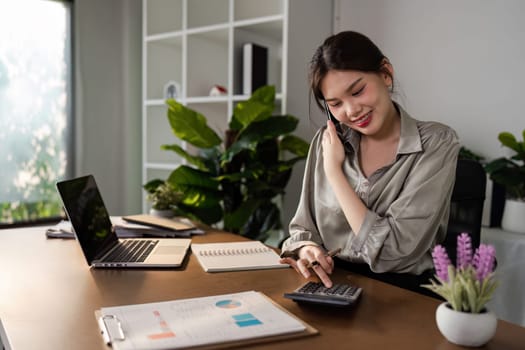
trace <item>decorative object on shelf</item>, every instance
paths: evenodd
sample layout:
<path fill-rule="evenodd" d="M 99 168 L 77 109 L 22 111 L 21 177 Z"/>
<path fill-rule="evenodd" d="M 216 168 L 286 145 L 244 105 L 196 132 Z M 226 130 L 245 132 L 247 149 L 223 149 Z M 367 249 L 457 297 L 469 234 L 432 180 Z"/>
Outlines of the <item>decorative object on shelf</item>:
<path fill-rule="evenodd" d="M 502 132 L 497 136 L 502 145 L 514 152 L 513 156 L 498 158 L 488 163 L 485 168 L 491 179 L 505 188 L 506 198 L 501 225 L 504 230 L 521 233 L 525 233 L 525 128 L 522 133 L 524 141 L 518 141 L 512 133 L 506 132 Z"/>
<path fill-rule="evenodd" d="M 156 215 L 154 216 L 172 218 L 175 214 L 172 205 L 178 202 L 183 195 L 173 187 L 170 183 L 160 180 L 152 180 L 142 187 L 148 192 L 147 198 L 151 203 L 150 215 Z"/>
<path fill-rule="evenodd" d="M 243 94 L 249 95 L 260 87 L 267 85 L 268 69 L 268 48 L 263 46 L 252 43 L 245 43 L 243 46 Z"/>
<path fill-rule="evenodd" d="M 210 89 L 209 96 L 215 97 L 219 96 L 223 96 L 227 95 L 227 89 L 223 86 L 219 85 L 215 85 Z"/>
<path fill-rule="evenodd" d="M 306 141 L 291 134 L 298 124 L 298 119 L 289 115 L 272 116 L 275 100 L 275 86 L 264 86 L 254 92 L 249 100 L 240 102 L 236 105 L 230 122 L 223 139 L 207 125 L 207 120 L 203 115 L 171 99 L 167 100 L 168 110 L 168 119 L 175 136 L 198 148 L 199 154 L 195 155 L 189 153 L 177 144 L 160 146 L 165 150 L 172 150 L 186 160 L 189 165 L 181 165 L 172 172 L 166 181 L 182 194 L 182 198 L 171 203 L 177 214 L 210 225 L 221 223 L 223 229 L 255 239 L 265 240 L 271 230 L 282 228 L 279 204 L 275 201 L 285 194 L 285 188 L 290 178 L 294 164 L 306 158 L 309 146 Z M 144 186 L 147 187 L 163 181 L 156 178 Z"/>
<path fill-rule="evenodd" d="M 498 284 L 493 271 L 495 266 L 495 248 L 491 245 L 481 244 L 473 255 L 470 235 L 463 233 L 457 238 L 457 258 L 456 267 L 452 264 L 444 247 L 438 244 L 433 250 L 432 255 L 436 272 L 435 280 L 430 279 L 431 285 L 422 285 L 447 300 L 436 309 L 436 320 L 438 328 L 445 338 L 453 343 L 464 346 L 480 346 L 488 342 L 495 335 L 497 324 L 496 314 L 487 309 L 486 305 L 490 300 Z"/>
<path fill-rule="evenodd" d="M 175 81 L 170 81 L 164 85 L 164 99 L 174 99 L 178 98 L 181 92 L 181 87 L 179 83 Z"/>

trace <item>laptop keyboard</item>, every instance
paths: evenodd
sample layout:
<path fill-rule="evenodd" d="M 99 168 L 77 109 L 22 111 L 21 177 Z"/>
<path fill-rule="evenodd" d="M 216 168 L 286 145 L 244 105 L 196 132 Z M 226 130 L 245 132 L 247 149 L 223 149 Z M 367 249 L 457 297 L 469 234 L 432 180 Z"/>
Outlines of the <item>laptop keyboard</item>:
<path fill-rule="evenodd" d="M 144 262 L 145 260 L 157 244 L 160 241 L 156 240 L 124 240 L 103 260 L 106 262 Z"/>

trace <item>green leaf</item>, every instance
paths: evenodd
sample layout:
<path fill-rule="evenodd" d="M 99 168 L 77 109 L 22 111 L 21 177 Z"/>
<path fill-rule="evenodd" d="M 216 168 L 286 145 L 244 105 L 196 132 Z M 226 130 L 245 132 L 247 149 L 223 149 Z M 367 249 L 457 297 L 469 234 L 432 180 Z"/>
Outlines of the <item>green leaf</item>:
<path fill-rule="evenodd" d="M 171 144 L 173 145 L 163 145 L 162 144 L 161 149 L 165 150 L 169 150 L 173 151 L 183 158 L 187 160 L 190 164 L 196 165 L 198 169 L 207 171 L 209 169 L 206 163 L 206 160 L 201 157 L 195 156 L 192 155 L 187 152 L 180 146 L 176 144 Z"/>
<path fill-rule="evenodd" d="M 235 108 L 234 113 L 233 123 L 237 123 L 242 127 L 239 129 L 244 129 L 254 122 L 259 121 L 266 119 L 271 116 L 273 110 L 273 106 L 266 105 L 256 101 L 245 101 L 237 104 Z M 234 127 L 235 124 L 230 123 L 230 127 Z"/>
<path fill-rule="evenodd" d="M 192 144 L 200 148 L 211 148 L 220 144 L 222 139 L 207 125 L 206 118 L 201 114 L 188 108 L 172 99 L 168 99 L 166 102 L 168 105 L 168 117 L 173 133 L 179 138 Z"/>
<path fill-rule="evenodd" d="M 226 230 L 235 232 L 239 233 L 241 229 L 246 223 L 248 219 L 259 205 L 260 205 L 260 201 L 256 199 L 252 199 L 244 202 L 238 209 L 233 212 L 229 213 L 225 213 L 224 218 L 224 226 Z"/>
<path fill-rule="evenodd" d="M 281 150 L 285 150 L 290 152 L 298 156 L 302 157 L 306 157 L 309 149 L 309 143 L 298 137 L 293 135 L 285 135 L 280 142 L 280 146 Z"/>
<path fill-rule="evenodd" d="M 201 222 L 210 225 L 214 224 L 218 222 L 222 219 L 223 215 L 222 209 L 220 205 L 204 207 L 197 207 L 187 206 L 183 204 L 178 204 L 175 210 L 175 215 L 180 216 L 187 217 L 192 220 Z"/>
<path fill-rule="evenodd" d="M 498 137 L 499 141 L 505 146 L 517 152 L 519 152 L 521 149 L 514 135 L 508 132 L 503 132 L 498 135 Z"/>
<path fill-rule="evenodd" d="M 181 202 L 188 207 L 212 208 L 219 205 L 221 198 L 219 187 L 219 182 L 209 173 L 192 168 L 185 165 L 182 165 L 173 171 L 167 180 L 178 192 L 182 193 L 182 197 Z"/>
<path fill-rule="evenodd" d="M 247 101 L 239 102 L 235 107 L 232 120 L 229 126 L 231 130 L 239 130 L 247 127 L 252 123 L 256 121 L 261 121 L 271 116 L 274 109 L 275 91 L 275 86 L 263 86 L 255 91 Z"/>
<path fill-rule="evenodd" d="M 265 86 L 263 86 L 259 88 L 255 91 L 252 94 L 249 100 L 252 101 L 256 101 L 269 105 L 274 105 L 275 97 L 275 86 L 269 85 Z"/>
<path fill-rule="evenodd" d="M 243 131 L 239 135 L 237 140 L 223 155 L 222 161 L 231 161 L 233 157 L 244 149 L 255 150 L 257 143 L 289 133 L 295 130 L 298 122 L 297 118 L 290 116 L 274 116 L 259 122 L 252 123 Z"/>
<path fill-rule="evenodd" d="M 183 204 L 189 207 L 198 208 L 212 208 L 220 206 L 221 197 L 218 192 L 208 190 L 208 189 L 199 188 L 194 186 L 186 186 L 177 186 L 177 189 L 181 191 L 183 195 L 182 199 L 179 201 Z"/>
<path fill-rule="evenodd" d="M 195 169 L 185 165 L 181 165 L 171 173 L 167 181 L 171 184 L 177 187 L 186 186 L 190 186 L 217 191 L 218 191 L 219 182 L 210 174 L 206 172 Z"/>
<path fill-rule="evenodd" d="M 263 240 L 267 238 L 268 231 L 281 228 L 280 213 L 277 206 L 269 200 L 267 200 L 257 207 L 250 217 L 246 224 L 241 231 L 241 235 L 248 237 L 252 239 Z"/>

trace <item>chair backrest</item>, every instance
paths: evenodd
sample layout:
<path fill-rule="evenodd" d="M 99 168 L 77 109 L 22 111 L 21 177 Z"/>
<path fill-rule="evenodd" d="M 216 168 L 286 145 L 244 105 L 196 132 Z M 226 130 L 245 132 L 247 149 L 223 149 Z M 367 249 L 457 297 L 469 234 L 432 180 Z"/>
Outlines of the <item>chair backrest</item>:
<path fill-rule="evenodd" d="M 447 233 L 445 240 L 442 244 L 446 249 L 453 264 L 456 264 L 456 254 L 457 236 L 463 232 L 469 233 L 471 237 L 473 251 L 480 245 L 481 226 L 486 187 L 486 173 L 482 165 L 477 161 L 466 159 L 459 159 L 457 164 L 455 185 L 453 189 Z"/>

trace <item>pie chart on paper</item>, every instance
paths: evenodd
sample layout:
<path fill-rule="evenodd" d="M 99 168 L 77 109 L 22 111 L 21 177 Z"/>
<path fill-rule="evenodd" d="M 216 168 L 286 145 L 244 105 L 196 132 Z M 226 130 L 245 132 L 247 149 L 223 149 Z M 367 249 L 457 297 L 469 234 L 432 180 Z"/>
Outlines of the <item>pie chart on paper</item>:
<path fill-rule="evenodd" d="M 223 300 L 217 301 L 215 305 L 220 308 L 231 309 L 241 306 L 241 304 L 239 301 L 227 299 L 228 300 Z"/>

